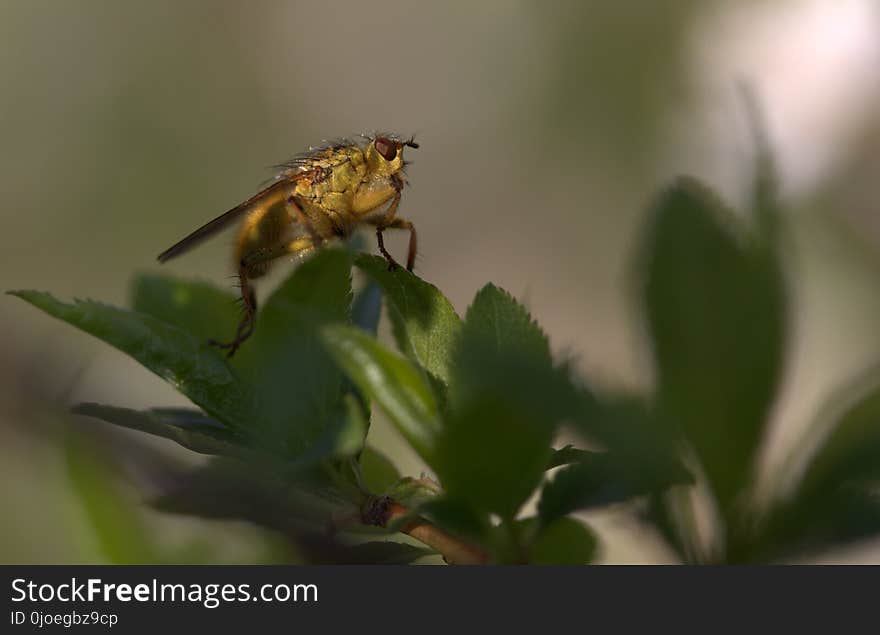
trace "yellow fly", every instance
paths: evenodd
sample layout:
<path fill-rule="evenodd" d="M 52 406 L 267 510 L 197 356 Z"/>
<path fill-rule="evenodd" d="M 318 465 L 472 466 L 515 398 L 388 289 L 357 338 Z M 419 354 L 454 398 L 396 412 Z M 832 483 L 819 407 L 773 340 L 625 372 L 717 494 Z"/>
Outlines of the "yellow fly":
<path fill-rule="evenodd" d="M 302 255 L 318 248 L 328 240 L 347 237 L 360 222 L 375 226 L 379 250 L 393 268 L 398 266 L 383 244 L 383 231 L 387 229 L 404 229 L 410 232 L 407 269 L 412 271 L 416 254 L 416 232 L 412 222 L 396 216 L 405 180 L 403 147 L 419 148 L 412 138 L 406 140 L 394 134 L 377 134 L 365 137 L 362 143 L 344 140 L 305 153 L 280 166 L 281 170 L 270 185 L 239 205 L 196 230 L 158 256 L 159 262 L 165 262 L 185 252 L 236 221 L 241 221 L 234 254 L 244 309 L 244 313 L 233 340 L 226 343 L 211 340 L 212 344 L 227 350 L 229 358 L 252 333 L 257 309 L 256 297 L 250 281 L 265 274 L 273 261 L 286 255 Z"/>

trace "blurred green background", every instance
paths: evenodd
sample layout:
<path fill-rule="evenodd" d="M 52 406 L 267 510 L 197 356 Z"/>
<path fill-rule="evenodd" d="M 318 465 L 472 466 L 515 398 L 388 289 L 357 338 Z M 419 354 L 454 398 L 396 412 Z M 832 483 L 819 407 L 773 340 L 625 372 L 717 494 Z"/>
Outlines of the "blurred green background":
<path fill-rule="evenodd" d="M 43 288 L 63 297 L 89 297 L 123 305 L 132 272 L 154 269 L 157 252 L 254 192 L 274 164 L 326 138 L 386 128 L 419 140 L 400 212 L 418 226 L 421 249 L 416 272 L 442 289 L 461 313 L 477 289 L 490 279 L 526 302 L 560 354 L 574 355 L 582 373 L 602 385 L 625 389 L 651 386 L 642 326 L 634 310 L 633 251 L 648 204 L 660 185 L 685 171 L 714 184 L 733 204 L 743 201 L 753 151 L 737 86 L 746 81 L 758 94 L 781 168 L 789 234 L 785 255 L 794 303 L 789 369 L 764 466 L 765 477 L 822 400 L 842 381 L 880 358 L 880 26 L 880 7 L 872 0 L 819 0 L 491 2 L 438 4 L 397 2 L 71 2 L 0 0 L 0 186 L 2 213 L 0 288 Z M 71 426 L 92 433 L 101 425 L 64 415 L 68 403 L 87 400 L 138 408 L 185 403 L 171 388 L 123 355 L 8 297 L 0 302 L 0 562 L 102 562 L 115 557 L 95 535 L 70 477 L 102 484 L 113 472 L 89 471 L 82 443 L 69 441 Z M 137 505 L 144 493 L 123 491 L 93 502 L 124 535 L 144 534 L 184 561 L 273 562 L 279 549 L 267 535 L 245 525 L 164 517 Z M 672 558 L 652 535 L 614 510 L 591 517 L 603 536 L 603 560 L 610 562 L 665 562 Z M 231 235 L 225 235 L 168 266 L 175 273 L 229 284 Z M 406 474 L 419 475 L 420 462 L 380 421 L 370 433 Z M 880 542 L 827 555 L 827 562 L 880 561 Z M 390 249 L 404 254 L 406 237 L 395 237 Z"/>

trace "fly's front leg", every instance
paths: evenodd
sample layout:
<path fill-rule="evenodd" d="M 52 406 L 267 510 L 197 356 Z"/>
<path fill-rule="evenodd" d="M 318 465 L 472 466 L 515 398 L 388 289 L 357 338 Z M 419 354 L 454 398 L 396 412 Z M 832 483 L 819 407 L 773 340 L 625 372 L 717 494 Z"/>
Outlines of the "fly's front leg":
<path fill-rule="evenodd" d="M 378 247 L 379 251 L 388 262 L 388 270 L 392 271 L 399 267 L 399 265 L 386 249 L 384 245 L 383 234 L 384 228 L 381 226 L 377 226 L 376 232 Z"/>
<path fill-rule="evenodd" d="M 239 268 L 239 276 L 244 309 L 244 314 L 237 328 L 235 337 L 231 342 L 223 343 L 213 340 L 209 340 L 209 344 L 228 350 L 227 357 L 231 358 L 245 340 L 250 337 L 254 329 L 257 306 L 256 297 L 252 287 L 249 282 L 250 273 L 266 265 L 271 261 L 284 256 L 293 254 L 298 255 L 304 254 L 315 249 L 316 243 L 310 236 L 305 236 L 271 247 L 258 249 L 248 254 L 241 260 Z"/>
<path fill-rule="evenodd" d="M 414 225 L 409 221 L 405 219 L 396 217 L 396 212 L 399 205 L 401 195 L 398 191 L 382 218 L 370 221 L 370 223 L 376 225 L 376 229 L 377 241 L 379 250 L 389 263 L 389 270 L 392 270 L 399 266 L 398 264 L 386 249 L 384 244 L 383 233 L 386 229 L 404 229 L 410 231 L 410 236 L 408 248 L 407 267 L 407 271 L 413 271 L 417 249 L 417 234 Z"/>
<path fill-rule="evenodd" d="M 374 220 L 368 221 L 376 226 L 376 232 L 378 248 L 380 252 L 389 263 L 388 268 L 389 272 L 400 266 L 387 250 L 384 244 L 383 234 L 384 230 L 392 226 L 395 220 L 395 215 L 401 199 L 401 191 L 398 189 L 382 218 Z M 408 261 L 408 270 L 412 271 L 412 263 Z"/>

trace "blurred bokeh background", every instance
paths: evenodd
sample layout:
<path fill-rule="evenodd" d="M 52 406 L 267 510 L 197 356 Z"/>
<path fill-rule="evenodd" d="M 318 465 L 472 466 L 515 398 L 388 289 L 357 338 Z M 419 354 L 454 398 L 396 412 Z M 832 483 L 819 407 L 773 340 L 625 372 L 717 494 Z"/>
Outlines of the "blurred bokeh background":
<path fill-rule="evenodd" d="M 833 388 L 880 358 L 880 4 L 873 0 L 714 0 L 431 3 L 389 2 L 69 2 L 0 0 L 0 215 L 0 289 L 33 288 L 124 305 L 132 273 L 156 268 L 155 255 L 191 230 L 254 192 L 276 163 L 326 138 L 383 128 L 417 136 L 422 148 L 411 152 L 410 181 L 400 209 L 420 230 L 419 274 L 439 286 L 462 312 L 482 284 L 491 280 L 527 303 L 560 354 L 574 355 L 583 374 L 602 385 L 623 389 L 650 387 L 650 369 L 633 286 L 633 259 L 644 215 L 657 189 L 677 173 L 688 172 L 716 186 L 733 206 L 744 201 L 753 150 L 738 86 L 746 82 L 759 97 L 779 163 L 789 232 L 785 255 L 794 303 L 789 369 L 764 465 L 767 475 Z M 114 556 L 95 537 L 69 477 L 90 463 L 68 439 L 71 425 L 93 432 L 101 425 L 64 415 L 68 403 L 89 400 L 136 408 L 186 403 L 170 387 L 121 354 L 7 296 L 0 305 L 0 562 L 102 562 Z M 185 561 L 271 562 L 277 553 L 271 539 L 256 529 L 233 523 L 178 519 L 146 511 L 132 490 L 130 506 L 108 504 L 121 532 L 146 532 Z M 651 535 L 613 511 L 595 518 L 607 562 L 663 562 L 671 558 Z M 229 284 L 231 235 L 225 235 L 167 266 L 175 273 Z M 372 432 L 405 474 L 418 474 L 423 467 L 381 422 Z M 826 562 L 880 561 L 880 543 L 827 555 Z M 391 250 L 403 254 L 405 237 L 391 238 Z M 97 471 L 85 477 L 100 482 L 112 476 Z"/>

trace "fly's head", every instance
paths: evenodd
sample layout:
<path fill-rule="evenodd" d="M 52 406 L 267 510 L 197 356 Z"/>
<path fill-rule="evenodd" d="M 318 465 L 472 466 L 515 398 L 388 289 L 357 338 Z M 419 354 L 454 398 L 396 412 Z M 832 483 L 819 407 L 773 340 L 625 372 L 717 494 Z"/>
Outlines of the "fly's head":
<path fill-rule="evenodd" d="M 400 173 L 404 166 L 403 151 L 405 147 L 417 148 L 420 146 L 410 137 L 407 141 L 393 134 L 380 134 L 369 138 L 369 142 L 364 152 L 369 172 L 377 176 L 390 176 Z"/>

